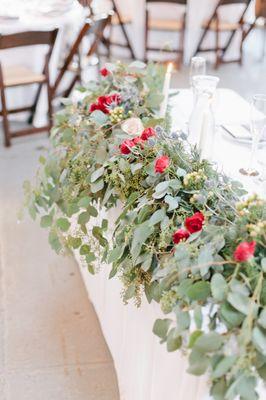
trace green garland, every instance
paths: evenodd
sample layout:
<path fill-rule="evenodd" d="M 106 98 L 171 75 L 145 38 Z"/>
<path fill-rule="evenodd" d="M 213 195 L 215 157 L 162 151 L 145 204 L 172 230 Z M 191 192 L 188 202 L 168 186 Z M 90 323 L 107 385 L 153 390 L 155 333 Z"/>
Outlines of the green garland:
<path fill-rule="evenodd" d="M 49 242 L 58 253 L 65 248 L 76 249 L 84 259 L 90 272 L 94 273 L 95 252 L 112 265 L 110 277 L 117 275 L 124 283 L 123 297 L 125 302 L 133 299 L 139 307 L 143 292 L 149 301 L 160 302 L 163 313 L 170 316 L 156 321 L 153 329 L 170 352 L 181 348 L 187 352 L 189 359 L 189 373 L 196 375 L 209 374 L 211 381 L 211 394 L 215 400 L 240 398 L 246 400 L 258 399 L 256 390 L 258 378 L 266 379 L 266 203 L 254 195 L 241 201 L 245 192 L 240 184 L 217 172 L 209 162 L 201 159 L 196 149 L 189 146 L 185 139 L 172 132 L 169 118 L 161 119 L 156 116 L 162 99 L 164 68 L 153 64 L 146 66 L 138 61 L 129 66 L 108 64 L 101 72 L 102 80 L 79 89 L 84 98 L 76 105 L 65 99 L 65 109 L 56 116 L 56 123 L 51 135 L 51 145 L 46 158 L 40 157 L 41 165 L 34 188 L 29 182 L 25 183 L 26 203 L 33 218 L 40 214 L 42 227 L 50 227 Z M 117 205 L 121 208 L 115 224 L 112 244 L 106 239 L 108 221 L 104 219 L 98 225 L 94 222 L 100 208 L 111 209 Z M 71 224 L 73 218 L 78 222 L 74 234 Z"/>

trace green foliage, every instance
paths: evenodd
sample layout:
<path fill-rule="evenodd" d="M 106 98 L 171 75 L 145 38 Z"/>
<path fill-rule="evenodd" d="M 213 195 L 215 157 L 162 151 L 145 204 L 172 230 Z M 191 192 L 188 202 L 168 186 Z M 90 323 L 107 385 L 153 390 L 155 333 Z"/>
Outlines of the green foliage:
<path fill-rule="evenodd" d="M 100 259 L 112 264 L 109 277 L 119 276 L 124 286 L 123 297 L 125 303 L 132 299 L 139 307 L 143 294 L 149 302 L 159 302 L 163 312 L 172 318 L 155 321 L 153 330 L 170 352 L 180 349 L 187 351 L 189 359 L 188 372 L 195 375 L 210 374 L 211 394 L 215 400 L 253 400 L 257 398 L 256 387 L 258 378 L 266 380 L 266 203 L 255 195 L 242 199 L 245 192 L 240 184 L 219 173 L 207 160 L 201 160 L 197 150 L 171 132 L 169 116 L 164 119 L 158 117 L 158 111 L 162 98 L 164 68 L 158 65 L 135 62 L 128 66 L 121 64 L 107 64 L 112 74 L 99 82 L 88 83 L 85 88 L 80 88 L 85 97 L 77 104 L 65 100 L 65 109 L 56 116 L 56 123 L 51 135 L 51 148 L 45 158 L 41 157 L 35 187 L 28 182 L 24 184 L 25 202 L 33 219 L 39 216 L 42 227 L 50 229 L 49 242 L 54 250 L 60 254 L 65 248 L 79 252 L 90 273 L 96 273 L 95 260 Z M 135 145 L 127 155 L 120 154 L 119 147 L 124 140 L 133 140 L 123 128 L 123 121 L 135 118 L 146 127 L 154 127 L 156 135 Z M 173 234 L 180 229 L 186 229 L 185 219 L 200 211 L 204 216 L 203 227 L 175 245 L 173 241 Z M 99 96 L 119 93 L 122 104 L 106 113 L 98 110 L 90 113 L 90 106 Z M 256 241 L 255 256 L 241 263 L 234 260 L 234 252 L 239 243 Z M 161 155 L 168 156 L 171 164 L 162 174 L 154 171 L 155 162 Z M 109 237 L 108 222 L 112 208 L 118 213 L 114 226 L 110 228 L 113 235 Z M 107 219 L 102 219 L 101 210 L 107 211 Z"/>

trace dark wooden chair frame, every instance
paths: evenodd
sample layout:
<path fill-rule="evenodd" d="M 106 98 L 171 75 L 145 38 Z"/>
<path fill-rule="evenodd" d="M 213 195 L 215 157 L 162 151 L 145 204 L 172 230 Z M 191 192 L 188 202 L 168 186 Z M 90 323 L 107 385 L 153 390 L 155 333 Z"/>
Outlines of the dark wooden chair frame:
<path fill-rule="evenodd" d="M 37 92 L 40 93 L 44 83 L 47 87 L 48 107 L 48 124 L 41 127 L 31 127 L 11 132 L 8 117 L 9 114 L 19 113 L 33 110 L 35 106 L 35 100 L 33 105 L 24 107 L 9 109 L 7 108 L 6 95 L 5 91 L 8 87 L 5 86 L 2 66 L 0 61 L 0 93 L 1 97 L 2 111 L 0 111 L 0 115 L 3 119 L 3 124 L 5 140 L 5 146 L 7 147 L 11 145 L 11 139 L 17 137 L 47 131 L 49 132 L 52 126 L 53 109 L 52 108 L 52 91 L 50 83 L 49 70 L 49 66 L 50 60 L 58 30 L 57 29 L 50 31 L 30 31 L 0 36 L 0 50 L 16 48 L 16 47 L 42 45 L 48 45 L 49 47 L 48 51 L 45 57 L 44 67 L 42 73 L 46 77 L 41 83 L 32 81 L 28 83 L 25 83 L 12 86 L 22 86 L 38 84 L 38 88 Z"/>
<path fill-rule="evenodd" d="M 81 82 L 81 72 L 80 64 L 76 71 L 72 71 L 74 74 L 74 76 L 67 88 L 62 92 L 59 93 L 58 90 L 63 79 L 65 75 L 69 70 L 69 67 L 73 61 L 74 58 L 77 54 L 79 57 L 79 51 L 81 43 L 84 38 L 90 31 L 94 27 L 94 23 L 93 19 L 87 18 L 78 35 L 72 46 L 68 55 L 65 60 L 63 65 L 60 69 L 56 78 L 54 84 L 51 88 L 51 93 L 52 99 L 59 96 L 62 97 L 68 97 L 76 84 L 76 83 Z M 110 22 L 111 16 L 109 15 L 102 15 L 100 19 L 95 21 L 95 22 L 100 24 L 94 32 L 95 38 L 87 54 L 88 57 L 94 54 L 97 50 L 99 45 L 103 39 L 104 31 Z M 34 118 L 41 91 L 40 88 L 36 95 L 34 105 L 31 111 L 31 115 L 29 120 L 32 121 Z"/>
<path fill-rule="evenodd" d="M 170 53 L 178 53 L 177 64 L 178 68 L 183 64 L 184 54 L 185 35 L 186 27 L 186 9 L 182 16 L 181 22 L 182 26 L 181 30 L 177 31 L 180 35 L 179 42 L 179 47 L 176 49 L 163 49 L 153 46 L 149 46 L 149 33 L 152 29 L 149 29 L 149 14 L 148 6 L 149 4 L 158 3 L 174 4 L 186 7 L 187 5 L 187 0 L 146 0 L 145 17 L 145 24 L 144 59 L 146 63 L 148 60 L 148 52 L 150 51 Z"/>
<path fill-rule="evenodd" d="M 110 58 L 111 54 L 111 46 L 113 46 L 125 48 L 129 50 L 130 54 L 133 59 L 135 58 L 135 54 L 130 40 L 127 32 L 126 27 L 118 7 L 117 8 L 116 2 L 115 0 L 111 0 L 113 12 L 113 15 L 116 15 L 125 40 L 125 43 L 115 42 L 114 43 L 111 39 L 112 29 L 112 25 L 110 25 L 110 30 L 109 35 L 108 37 L 104 36 L 102 39 L 102 42 L 107 50 L 107 57 Z M 93 15 L 93 9 L 91 5 L 92 1 L 93 0 L 78 0 L 80 4 L 84 7 L 88 7 L 89 11 L 90 9 L 90 14 Z"/>
<path fill-rule="evenodd" d="M 111 19 L 111 15 L 109 14 L 107 15 L 101 15 L 99 19 L 87 19 L 71 49 L 69 54 L 65 61 L 63 66 L 59 72 L 54 85 L 52 89 L 54 97 L 55 96 L 59 86 L 73 59 L 77 54 L 79 57 L 79 49 L 82 41 L 84 37 L 90 33 L 90 31 L 93 31 L 95 37 L 93 43 L 92 43 L 86 57 L 89 57 L 96 53 L 100 44 L 103 40 L 106 27 L 110 25 Z M 81 82 L 81 67 L 79 66 L 68 88 L 64 90 L 63 94 L 60 96 L 68 97 L 73 89 L 77 82 Z"/>
<path fill-rule="evenodd" d="M 111 0 L 113 12 L 113 15 L 116 15 L 119 23 L 118 26 L 120 26 L 123 35 L 125 40 L 125 43 L 117 42 L 112 41 L 111 36 L 112 38 L 112 29 L 113 27 L 111 22 L 109 36 L 103 38 L 103 43 L 107 49 L 107 57 L 110 58 L 111 54 L 111 48 L 112 46 L 124 48 L 128 49 L 130 53 L 132 59 L 135 59 L 135 53 L 129 37 L 127 32 L 126 27 L 118 7 L 115 0 Z"/>
<path fill-rule="evenodd" d="M 244 41 L 246 38 L 255 27 L 256 29 L 257 24 L 257 20 L 260 18 L 263 18 L 264 20 L 264 29 L 265 31 L 264 38 L 266 34 L 266 0 L 261 0 L 258 8 L 256 4 L 256 13 L 254 22 L 250 24 L 246 32 L 245 31 Z M 263 58 L 264 60 L 265 45 L 264 43 L 263 50 Z"/>
<path fill-rule="evenodd" d="M 244 18 L 250 4 L 251 0 L 219 0 L 216 6 L 214 11 L 203 30 L 201 37 L 194 55 L 195 57 L 198 53 L 207 52 L 216 52 L 216 57 L 215 68 L 218 68 L 221 63 L 227 63 L 238 62 L 241 66 L 243 57 L 243 44 L 245 36 L 245 25 Z M 239 20 L 235 23 L 240 26 L 241 32 L 242 33 L 240 45 L 240 57 L 236 59 L 224 61 L 224 56 L 226 52 L 231 44 L 234 37 L 238 29 L 227 30 L 231 32 L 228 39 L 223 47 L 220 46 L 220 31 L 219 27 L 220 23 L 220 20 L 218 12 L 220 7 L 234 4 L 246 4 L 246 6 L 241 14 Z M 203 48 L 201 47 L 208 32 L 214 30 L 210 30 L 210 26 L 214 20 L 216 24 L 215 35 L 215 47 L 211 48 Z"/>

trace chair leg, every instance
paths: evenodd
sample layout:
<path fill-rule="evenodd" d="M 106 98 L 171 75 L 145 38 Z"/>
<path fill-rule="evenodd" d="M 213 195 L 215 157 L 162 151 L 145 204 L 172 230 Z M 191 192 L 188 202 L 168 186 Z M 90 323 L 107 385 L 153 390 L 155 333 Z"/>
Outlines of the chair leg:
<path fill-rule="evenodd" d="M 243 46 L 245 35 L 244 29 L 242 24 L 241 26 L 241 37 L 240 48 L 240 52 L 239 65 L 242 66 L 243 62 Z"/>
<path fill-rule="evenodd" d="M 219 69 L 218 68 L 220 64 L 220 54 L 219 43 L 220 45 L 219 36 L 219 22 L 217 17 L 216 22 L 216 28 L 215 33 L 216 45 L 215 43 L 216 51 L 216 56 L 215 69 Z"/>
<path fill-rule="evenodd" d="M 43 83 L 39 84 L 34 101 L 32 108 L 31 113 L 28 119 L 28 123 L 31 124 L 33 124 L 34 119 L 37 107 L 41 92 L 42 88 L 42 84 Z"/>
<path fill-rule="evenodd" d="M 112 23 L 109 28 L 109 36 L 106 40 L 106 43 L 107 57 L 109 61 L 111 58 L 111 41 L 113 30 L 113 28 Z"/>
<path fill-rule="evenodd" d="M 6 104 L 6 100 L 5 95 L 4 88 L 1 88 L 1 97 L 2 109 L 3 125 L 5 140 L 5 146 L 8 147 L 11 145 L 11 137 L 9 124 L 8 117 L 8 113 Z"/>
<path fill-rule="evenodd" d="M 193 55 L 194 57 L 197 56 L 198 53 L 201 52 L 201 47 L 208 32 L 209 28 L 210 27 L 205 27 L 203 31 L 200 39 L 196 49 Z"/>
<path fill-rule="evenodd" d="M 47 85 L 47 89 L 48 105 L 48 125 L 50 129 L 52 128 L 53 124 L 53 104 L 52 106 L 53 94 L 52 89 L 48 81 Z M 50 131 L 49 129 L 48 135 L 50 135 Z"/>
<path fill-rule="evenodd" d="M 148 62 L 148 38 L 149 30 L 148 26 L 149 20 L 149 15 L 148 10 L 146 10 L 145 15 L 145 24 L 144 41 L 144 62 Z"/>
<path fill-rule="evenodd" d="M 113 7 L 113 11 L 116 13 L 119 23 L 120 26 L 124 37 L 126 42 L 127 47 L 130 52 L 132 60 L 133 59 L 135 59 L 135 54 L 130 40 L 125 26 L 123 22 L 119 11 L 116 5 L 116 4 L 115 0 L 112 0 Z"/>
<path fill-rule="evenodd" d="M 185 38 L 186 20 L 186 16 L 184 13 L 183 19 L 183 23 L 182 30 L 180 32 L 180 51 L 179 62 L 179 66 L 180 68 L 183 64 L 184 60 L 184 44 Z"/>

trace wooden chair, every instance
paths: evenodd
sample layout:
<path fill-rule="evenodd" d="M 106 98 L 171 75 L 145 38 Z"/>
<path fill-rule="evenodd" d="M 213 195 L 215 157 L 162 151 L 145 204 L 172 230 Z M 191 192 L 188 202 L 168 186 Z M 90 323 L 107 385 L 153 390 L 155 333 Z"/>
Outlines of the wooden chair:
<path fill-rule="evenodd" d="M 0 63 L 0 89 L 2 110 L 0 113 L 3 119 L 3 124 L 5 140 L 5 146 L 11 146 L 11 138 L 32 134 L 44 131 L 49 131 L 52 125 L 52 116 L 53 112 L 52 107 L 52 94 L 49 76 L 49 65 L 50 59 L 56 38 L 58 29 L 50 31 L 34 31 L 24 32 L 0 36 L 0 50 L 9 49 L 25 46 L 45 45 L 49 46 L 48 51 L 45 57 L 44 67 L 41 73 L 37 73 L 26 67 L 18 65 L 19 66 L 5 67 Z M 38 84 L 38 93 L 45 83 L 47 87 L 48 99 L 48 115 L 49 117 L 48 124 L 42 127 L 32 127 L 15 131 L 11 131 L 8 116 L 10 114 L 28 111 L 32 111 L 34 105 L 18 108 L 8 109 L 6 99 L 6 89 L 19 86 L 33 85 L 34 84 Z"/>
<path fill-rule="evenodd" d="M 73 89 L 77 82 L 81 82 L 81 77 L 82 69 L 80 63 L 78 68 L 74 71 L 71 67 L 75 55 L 80 56 L 79 51 L 81 43 L 83 39 L 86 35 L 91 35 L 93 39 L 89 49 L 85 57 L 90 57 L 97 52 L 98 47 L 103 39 L 105 30 L 108 25 L 110 25 L 111 17 L 110 13 L 104 15 L 96 16 L 91 19 L 87 19 L 78 36 L 72 46 L 68 56 L 67 57 L 62 68 L 60 70 L 55 81 L 55 83 L 52 89 L 54 96 L 57 95 L 57 91 L 60 84 L 63 78 L 67 72 L 72 72 L 74 76 L 69 85 L 60 96 L 68 97 Z"/>
<path fill-rule="evenodd" d="M 146 62 L 148 59 L 148 51 L 157 51 L 169 53 L 178 53 L 177 62 L 178 67 L 183 63 L 184 51 L 184 46 L 186 23 L 186 16 L 187 0 L 146 0 L 145 33 L 145 51 L 144 58 Z M 179 44 L 178 48 L 172 49 L 168 49 L 160 48 L 153 46 L 149 46 L 149 35 L 150 31 L 173 32 L 179 33 Z M 158 19 L 150 18 L 150 13 L 149 6 L 158 3 L 162 3 L 170 5 L 178 5 L 183 7 L 184 11 L 180 19 L 174 18 L 167 20 Z"/>
<path fill-rule="evenodd" d="M 219 0 L 209 20 L 203 23 L 203 32 L 196 50 L 194 55 L 203 52 L 215 52 L 216 56 L 216 60 L 215 67 L 218 68 L 221 63 L 230 62 L 238 62 L 241 66 L 242 62 L 243 48 L 243 43 L 245 36 L 244 23 L 244 17 L 251 1 L 252 0 Z M 234 23 L 223 20 L 219 17 L 219 12 L 221 8 L 229 5 L 233 5 L 236 4 L 243 4 L 244 8 L 238 20 Z M 224 56 L 230 45 L 237 31 L 241 31 L 240 50 L 239 48 L 240 54 L 239 58 L 227 61 L 224 60 Z M 215 46 L 206 48 L 202 47 L 202 43 L 203 44 L 206 37 L 209 32 L 213 32 L 215 35 Z M 228 33 L 229 36 L 224 46 L 221 47 L 220 41 L 220 37 L 222 33 Z"/>
<path fill-rule="evenodd" d="M 111 21 L 109 36 L 104 37 L 103 43 L 106 46 L 108 53 L 107 55 L 109 59 L 111 55 L 111 49 L 113 46 L 116 47 L 124 48 L 128 50 L 130 54 L 132 59 L 135 59 L 135 54 L 130 40 L 127 31 L 127 26 L 131 24 L 132 20 L 130 16 L 126 15 L 122 15 L 122 14 L 117 5 L 115 0 L 111 0 L 112 6 L 113 15 Z M 113 40 L 113 28 L 120 27 L 122 35 L 124 39 L 124 42 L 118 41 Z"/>

